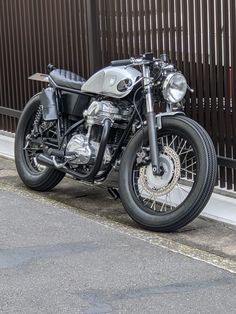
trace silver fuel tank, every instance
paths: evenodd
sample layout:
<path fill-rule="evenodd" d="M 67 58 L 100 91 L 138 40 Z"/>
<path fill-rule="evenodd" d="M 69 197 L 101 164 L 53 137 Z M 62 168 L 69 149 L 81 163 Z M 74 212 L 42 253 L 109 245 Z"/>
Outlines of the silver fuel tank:
<path fill-rule="evenodd" d="M 115 67 L 109 66 L 97 72 L 88 79 L 83 85 L 81 89 L 82 92 L 86 92 L 90 93 L 103 95 L 115 98 L 122 98 L 128 95 L 132 91 L 133 90 L 129 88 L 142 76 L 141 72 L 140 72 L 132 67 L 119 66 Z"/>

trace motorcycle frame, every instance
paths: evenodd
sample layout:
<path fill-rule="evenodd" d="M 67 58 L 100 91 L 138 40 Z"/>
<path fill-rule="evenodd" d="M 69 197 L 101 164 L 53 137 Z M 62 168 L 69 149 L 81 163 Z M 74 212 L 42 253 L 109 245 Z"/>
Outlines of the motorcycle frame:
<path fill-rule="evenodd" d="M 184 115 L 182 111 L 176 112 L 168 112 L 155 114 L 150 84 L 148 84 L 150 80 L 150 69 L 148 65 L 143 65 L 144 83 L 144 93 L 145 99 L 143 98 L 137 103 L 136 107 L 133 111 L 130 120 L 119 141 L 116 149 L 106 170 L 98 175 L 99 170 L 97 165 L 99 161 L 97 157 L 93 168 L 97 169 L 94 174 L 84 176 L 75 171 L 63 166 L 57 167 L 61 171 L 70 174 L 75 178 L 81 180 L 95 182 L 101 182 L 105 180 L 115 165 L 116 161 L 119 160 L 124 141 L 128 138 L 135 120 L 139 115 L 141 107 L 144 106 L 144 102 L 146 102 L 146 107 L 147 111 L 145 124 L 148 128 L 148 132 L 150 147 L 151 158 L 153 174 L 156 175 L 160 175 L 161 171 L 159 159 L 159 154 L 157 142 L 157 132 L 162 126 L 161 119 L 163 116 Z M 64 128 L 63 122 L 61 118 L 59 100 L 61 97 L 61 91 L 66 91 L 71 93 L 84 95 L 92 97 L 95 95 L 93 94 L 86 93 L 79 90 L 62 86 L 56 84 L 54 80 L 48 75 L 48 82 L 50 87 L 53 87 L 56 93 L 56 97 L 57 109 L 59 114 L 57 123 L 58 123 L 57 131 L 58 135 L 58 145 L 60 148 L 60 143 L 63 138 L 61 131 L 63 132 Z M 38 161 L 43 164 L 53 167 L 56 167 L 55 162 L 47 157 L 40 155 Z M 130 101 L 129 101 L 132 106 L 134 104 Z"/>
<path fill-rule="evenodd" d="M 135 120 L 139 113 L 134 109 L 131 116 L 126 129 L 124 131 L 118 143 L 115 151 L 109 164 L 106 169 L 101 174 L 97 175 L 100 170 L 100 167 L 94 175 L 84 176 L 75 171 L 68 168 L 64 166 L 60 167 L 58 166 L 58 170 L 69 174 L 76 178 L 76 179 L 93 182 L 101 182 L 105 180 L 109 174 L 112 169 L 115 165 L 116 160 L 118 160 L 120 156 L 124 142 L 129 135 L 133 124 Z M 63 137 L 61 133 L 64 129 L 63 121 L 62 121 L 60 112 L 61 112 L 59 103 L 61 98 L 61 91 L 66 91 L 72 93 L 90 96 L 91 97 L 95 96 L 94 94 L 90 94 L 83 92 L 79 90 L 57 85 L 53 79 L 48 75 L 48 81 L 50 87 L 54 88 L 56 95 L 56 100 L 58 113 L 59 113 L 57 122 L 58 124 L 57 128 L 58 142 L 58 147 L 60 147 L 61 141 Z M 46 157 L 41 154 L 38 158 L 39 163 L 52 167 L 56 167 L 55 163 L 51 158 Z M 140 99 L 142 100 L 137 103 L 136 109 L 139 111 L 144 102 L 144 99 Z M 97 158 L 93 168 L 97 168 L 97 165 L 101 159 Z M 81 121 L 74 123 L 76 124 Z M 131 105 L 133 104 L 129 101 Z"/>

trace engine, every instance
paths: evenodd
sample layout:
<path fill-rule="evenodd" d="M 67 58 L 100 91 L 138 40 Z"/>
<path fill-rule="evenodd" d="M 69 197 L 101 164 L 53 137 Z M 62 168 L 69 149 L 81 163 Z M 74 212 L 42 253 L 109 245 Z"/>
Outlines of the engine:
<path fill-rule="evenodd" d="M 128 107 L 126 103 L 119 103 L 114 105 L 112 102 L 105 100 L 98 101 L 94 100 L 90 105 L 87 110 L 84 111 L 83 114 L 85 120 L 85 124 L 86 132 L 81 133 L 73 135 L 68 144 L 66 150 L 68 155 L 74 155 L 77 157 L 70 161 L 71 166 L 76 167 L 79 165 L 85 165 L 92 164 L 95 162 L 99 149 L 99 142 L 102 130 L 102 126 L 105 119 L 109 119 L 113 122 L 112 127 L 113 130 L 122 128 L 126 125 L 129 120 L 132 109 Z M 107 146 L 104 154 L 103 163 L 104 165 L 110 162 L 112 154 L 112 144 Z"/>
<path fill-rule="evenodd" d="M 130 116 L 131 110 L 124 108 L 124 105 L 120 104 L 114 105 L 112 102 L 104 100 L 105 101 L 93 101 L 90 105 L 88 109 L 84 111 L 84 118 L 85 118 L 88 125 L 102 125 L 104 120 L 104 119 L 108 118 L 112 121 L 114 122 L 119 121 L 128 121 L 128 117 Z"/>

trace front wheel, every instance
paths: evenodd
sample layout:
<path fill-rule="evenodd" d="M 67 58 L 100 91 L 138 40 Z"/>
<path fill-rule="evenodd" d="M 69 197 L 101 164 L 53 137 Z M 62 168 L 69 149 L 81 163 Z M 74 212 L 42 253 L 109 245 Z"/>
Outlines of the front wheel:
<path fill-rule="evenodd" d="M 119 173 L 119 188 L 121 200 L 130 217 L 145 228 L 157 231 L 168 232 L 176 230 L 186 225 L 199 215 L 207 203 L 212 193 L 216 179 L 217 162 L 216 155 L 213 144 L 206 131 L 198 124 L 194 121 L 184 116 L 162 117 L 162 129 L 158 131 L 158 146 L 160 150 L 160 161 L 163 172 L 162 176 L 153 176 L 150 160 L 147 128 L 138 132 L 127 146 L 122 158 Z"/>

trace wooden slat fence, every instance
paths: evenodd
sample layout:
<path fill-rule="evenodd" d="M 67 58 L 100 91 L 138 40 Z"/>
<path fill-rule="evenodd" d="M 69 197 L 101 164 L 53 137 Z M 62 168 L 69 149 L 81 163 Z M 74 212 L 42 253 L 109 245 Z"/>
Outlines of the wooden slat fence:
<path fill-rule="evenodd" d="M 60 67 L 69 69 L 87 77 L 97 69 L 108 64 L 112 59 L 127 58 L 151 51 L 157 56 L 163 53 L 167 53 L 172 61 L 183 71 L 195 93 L 186 95 L 186 113 L 205 127 L 211 136 L 215 145 L 219 159 L 219 177 L 220 187 L 236 191 L 236 83 L 236 7 L 235 0 L 34 0 L 0 0 L 0 129 L 14 132 L 19 114 L 27 100 L 43 86 L 26 80 L 28 76 L 35 72 L 46 72 L 46 65 L 50 62 Z"/>
<path fill-rule="evenodd" d="M 51 63 L 63 68 L 67 68 L 87 76 L 89 72 L 88 57 L 87 34 L 86 17 L 85 12 L 86 0 L 23 0 L 0 0 L 0 105 L 0 129 L 14 132 L 16 127 L 18 111 L 22 110 L 28 99 L 42 88 L 41 84 L 30 81 L 27 78 L 32 74 L 36 72 L 46 73 L 47 64 Z"/>
<path fill-rule="evenodd" d="M 186 102 L 186 113 L 205 127 L 213 139 L 219 158 L 219 173 L 220 187 L 236 190 L 236 177 L 235 173 L 236 163 L 236 115 L 234 107 L 236 94 L 235 74 L 236 70 L 236 39 L 234 35 L 236 31 L 236 23 L 235 0 L 127 0 L 99 0 L 100 15 L 100 37 L 103 54 L 102 65 L 108 64 L 111 59 L 124 58 L 138 55 L 146 51 L 153 51 L 156 56 L 165 53 L 169 54 L 171 61 L 179 67 L 185 74 L 191 87 L 195 90 L 195 94 L 187 95 Z"/>

